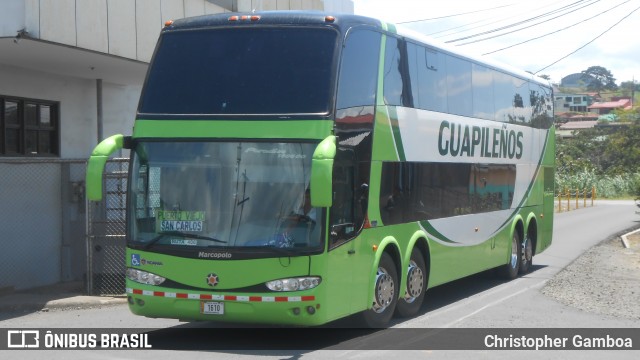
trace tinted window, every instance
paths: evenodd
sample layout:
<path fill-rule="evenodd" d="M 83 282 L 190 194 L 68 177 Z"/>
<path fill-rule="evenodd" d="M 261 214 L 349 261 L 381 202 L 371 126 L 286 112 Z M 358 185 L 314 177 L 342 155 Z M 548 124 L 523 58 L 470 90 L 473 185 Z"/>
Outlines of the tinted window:
<path fill-rule="evenodd" d="M 380 49 L 380 40 L 381 34 L 376 32 L 360 30 L 356 30 L 351 32 L 346 41 L 346 45 L 343 51 L 338 92 L 338 98 L 336 108 L 341 109 L 363 106 L 374 105 L 377 86 L 377 80 Z"/>
<path fill-rule="evenodd" d="M 515 89 L 513 105 L 514 104 L 513 114 L 514 116 L 513 122 L 526 125 L 530 124 L 531 120 L 531 108 L 529 88 L 529 83 L 521 79 L 513 77 L 514 91 Z"/>
<path fill-rule="evenodd" d="M 447 112 L 447 96 L 446 73 L 446 66 L 444 62 L 444 55 L 433 50 L 424 47 L 409 43 L 407 46 L 412 91 L 415 107 L 432 111 Z"/>
<path fill-rule="evenodd" d="M 337 34 L 333 30 L 312 28 L 254 28 L 250 29 L 215 29 L 164 33 L 152 63 L 141 101 L 140 112 L 163 114 L 273 114 L 296 113 L 327 113 L 330 108 L 333 58 Z"/>
<path fill-rule="evenodd" d="M 494 97 L 495 119 L 497 121 L 506 122 L 510 122 L 513 116 L 512 110 L 515 92 L 512 82 L 512 77 L 506 74 L 499 72 L 494 72 Z"/>
<path fill-rule="evenodd" d="M 552 106 L 551 93 L 549 89 L 536 84 L 530 84 L 530 99 L 532 110 L 532 126 L 539 128 L 549 128 L 553 123 Z"/>
<path fill-rule="evenodd" d="M 493 82 L 493 71 L 483 66 L 482 66 L 473 63 L 472 68 L 473 102 L 473 116 L 475 117 L 492 120 L 494 119 L 494 105 Z"/>
<path fill-rule="evenodd" d="M 382 177 L 380 205 L 382 220 L 385 225 L 424 220 L 509 209 L 513 200 L 516 170 L 515 165 L 444 163 L 384 162 L 382 170 Z"/>
<path fill-rule="evenodd" d="M 387 37 L 385 53 L 384 84 L 384 98 L 385 104 L 392 105 L 403 106 L 403 96 L 404 98 L 403 87 L 404 89 L 402 74 L 402 56 L 403 52 L 400 46 L 401 43 L 396 37 Z"/>
<path fill-rule="evenodd" d="M 447 74 L 447 83 L 448 105 L 449 112 L 456 115 L 469 116 L 473 116 L 471 82 L 472 78 L 471 73 L 471 62 L 451 56 L 446 56 Z"/>

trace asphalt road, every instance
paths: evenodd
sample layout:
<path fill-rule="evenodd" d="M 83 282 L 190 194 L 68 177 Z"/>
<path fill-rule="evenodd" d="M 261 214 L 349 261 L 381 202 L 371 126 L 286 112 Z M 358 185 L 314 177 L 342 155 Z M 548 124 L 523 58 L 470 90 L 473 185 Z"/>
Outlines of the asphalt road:
<path fill-rule="evenodd" d="M 432 289 L 427 294 L 426 302 L 419 316 L 409 320 L 398 320 L 393 323 L 394 331 L 355 331 L 335 328 L 348 327 L 348 320 L 332 324 L 334 328 L 312 329 L 292 329 L 273 328 L 256 330 L 232 328 L 201 329 L 218 326 L 210 323 L 180 323 L 174 320 L 141 318 L 130 314 L 124 305 L 90 309 L 11 314 L 0 314 L 0 328 L 127 328 L 156 329 L 150 333 L 158 343 L 156 350 L 136 351 L 89 350 L 81 351 L 0 351 L 1 358 L 16 358 L 105 359 L 109 358 L 136 359 L 175 357 L 230 359 L 259 358 L 290 359 L 304 358 L 315 359 L 336 358 L 343 359 L 372 358 L 376 359 L 433 358 L 461 359 L 472 358 L 580 358 L 625 358 L 634 359 L 640 356 L 640 351 L 545 351 L 541 352 L 476 350 L 472 351 L 409 351 L 383 350 L 405 344 L 409 347 L 426 335 L 426 330 L 419 331 L 414 329 L 453 328 L 640 328 L 637 320 L 587 313 L 561 304 L 541 294 L 540 290 L 548 280 L 594 245 L 626 230 L 640 226 L 640 215 L 635 214 L 636 206 L 630 201 L 599 201 L 595 207 L 556 214 L 553 245 L 543 253 L 535 257 L 533 270 L 530 274 L 509 282 L 497 280 L 489 273 L 484 273 Z M 181 348 L 171 352 L 157 348 Z M 233 350 L 216 350 L 225 345 Z M 461 339 L 459 348 L 466 346 Z"/>

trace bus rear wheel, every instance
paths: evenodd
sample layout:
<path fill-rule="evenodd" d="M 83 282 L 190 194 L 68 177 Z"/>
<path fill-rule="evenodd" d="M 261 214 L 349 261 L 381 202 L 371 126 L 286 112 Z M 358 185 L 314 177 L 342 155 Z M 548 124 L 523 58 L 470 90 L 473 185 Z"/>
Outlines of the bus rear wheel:
<path fill-rule="evenodd" d="M 389 254 L 383 253 L 380 260 L 376 276 L 373 300 L 371 308 L 361 313 L 361 320 L 366 327 L 373 328 L 379 328 L 386 327 L 393 315 L 397 303 L 398 295 L 398 276 L 394 261 Z"/>
<path fill-rule="evenodd" d="M 417 314 L 423 302 L 427 286 L 427 275 L 425 262 L 423 256 L 416 247 L 412 251 L 407 276 L 405 296 L 399 299 L 396 308 L 396 314 L 401 317 L 410 317 Z"/>
<path fill-rule="evenodd" d="M 520 268 L 519 270 L 521 274 L 525 274 L 529 272 L 531 268 L 532 263 L 533 251 L 533 247 L 532 242 L 530 236 L 525 236 L 521 246 L 522 251 L 520 263 Z"/>

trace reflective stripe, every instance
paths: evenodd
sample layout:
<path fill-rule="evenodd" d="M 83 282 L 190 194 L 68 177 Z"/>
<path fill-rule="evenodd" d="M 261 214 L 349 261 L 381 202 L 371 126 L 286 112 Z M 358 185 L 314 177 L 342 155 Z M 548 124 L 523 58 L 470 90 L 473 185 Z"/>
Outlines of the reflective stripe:
<path fill-rule="evenodd" d="M 227 295 L 211 294 L 189 293 L 181 293 L 145 290 L 129 288 L 126 288 L 126 293 L 131 294 L 151 296 L 155 297 L 174 298 L 182 299 L 205 300 L 233 301 L 242 302 L 297 302 L 314 301 L 316 296 L 294 296 L 290 297 L 282 296 L 247 296 Z"/>

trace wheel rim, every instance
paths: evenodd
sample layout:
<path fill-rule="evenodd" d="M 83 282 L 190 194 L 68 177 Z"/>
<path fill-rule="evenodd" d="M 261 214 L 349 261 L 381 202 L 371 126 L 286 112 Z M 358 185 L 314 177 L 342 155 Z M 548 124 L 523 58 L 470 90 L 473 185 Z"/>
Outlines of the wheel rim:
<path fill-rule="evenodd" d="M 524 266 L 527 266 L 532 258 L 532 245 L 527 236 L 525 238 L 522 245 L 522 260 L 521 260 Z"/>
<path fill-rule="evenodd" d="M 510 264 L 513 269 L 517 268 L 518 264 L 518 248 L 517 237 L 514 235 L 512 242 L 512 248 Z"/>
<path fill-rule="evenodd" d="M 412 259 L 409 265 L 408 271 L 407 282 L 407 288 L 405 293 L 404 300 L 408 303 L 413 303 L 421 294 L 423 290 L 424 284 L 424 274 L 422 270 L 417 265 Z"/>
<path fill-rule="evenodd" d="M 376 278 L 375 290 L 374 293 L 374 298 L 372 310 L 377 313 L 382 313 L 392 303 L 395 290 L 395 285 L 392 277 L 385 268 L 379 266 Z"/>

